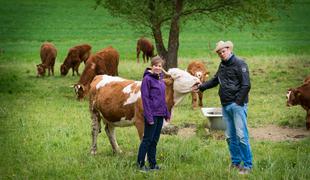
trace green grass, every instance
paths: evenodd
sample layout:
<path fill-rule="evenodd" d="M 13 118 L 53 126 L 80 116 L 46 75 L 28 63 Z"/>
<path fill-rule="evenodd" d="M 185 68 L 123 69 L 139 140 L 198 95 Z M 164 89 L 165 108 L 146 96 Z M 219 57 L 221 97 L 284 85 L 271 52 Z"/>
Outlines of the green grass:
<path fill-rule="evenodd" d="M 74 0 L 46 2 L 36 0 L 12 1 L 0 2 L 0 138 L 0 179 L 173 179 L 238 179 L 239 175 L 235 172 L 228 172 L 229 158 L 227 146 L 224 140 L 218 140 L 199 129 L 195 136 L 187 138 L 163 135 L 158 146 L 158 160 L 163 169 L 159 172 L 144 174 L 136 171 L 135 164 L 139 142 L 135 128 L 117 128 L 116 133 L 118 141 L 123 153 L 118 155 L 113 155 L 110 145 L 104 132 L 98 136 L 98 154 L 94 156 L 90 155 L 91 135 L 91 123 L 87 100 L 81 102 L 75 101 L 73 88 L 68 87 L 78 81 L 78 77 L 67 76 L 60 77 L 59 67 L 66 55 L 67 49 L 74 45 L 86 42 L 91 44 L 94 52 L 108 45 L 112 45 L 119 50 L 121 57 L 119 68 L 120 75 L 129 79 L 141 80 L 143 71 L 147 64 L 135 64 L 135 44 L 139 34 L 122 20 L 113 18 L 102 9 L 95 11 L 91 9 L 93 2 L 84 0 L 77 4 Z M 299 86 L 305 76 L 310 74 L 310 32 L 310 25 L 307 20 L 310 4 L 300 1 L 292 9 L 291 18 L 273 25 L 273 29 L 260 39 L 253 38 L 248 31 L 240 32 L 235 30 L 223 33 L 215 32 L 210 25 L 203 28 L 196 22 L 189 22 L 182 30 L 179 57 L 179 67 L 185 69 L 190 59 L 199 59 L 205 61 L 212 76 L 216 71 L 219 59 L 210 51 L 218 39 L 229 39 L 235 42 L 235 52 L 249 64 L 252 86 L 250 96 L 248 125 L 252 128 L 272 124 L 294 127 L 304 127 L 306 113 L 300 106 L 289 108 L 285 106 L 287 88 Z M 310 138 L 295 142 L 288 141 L 280 142 L 258 141 L 251 139 L 254 158 L 254 172 L 247 177 L 251 179 L 309 179 L 310 154 Z M 39 63 L 39 47 L 44 40 L 52 40 L 58 49 L 58 55 L 55 67 L 55 77 L 36 78 L 35 65 Z M 202 128 L 206 121 L 199 110 L 191 110 L 191 96 L 186 96 L 179 106 L 174 109 L 173 124 L 181 126 L 190 123 Z M 220 106 L 217 92 L 217 87 L 204 92 L 204 106 Z M 81 64 L 80 71 L 85 66 Z"/>

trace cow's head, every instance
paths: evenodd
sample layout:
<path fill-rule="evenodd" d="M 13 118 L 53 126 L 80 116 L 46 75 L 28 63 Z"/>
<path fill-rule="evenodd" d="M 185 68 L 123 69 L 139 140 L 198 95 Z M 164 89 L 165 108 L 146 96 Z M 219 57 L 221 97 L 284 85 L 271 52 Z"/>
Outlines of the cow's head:
<path fill-rule="evenodd" d="M 292 89 L 292 88 L 288 90 L 287 93 L 287 106 L 294 106 L 300 104 L 299 100 L 300 92 L 298 90 L 294 89 Z"/>
<path fill-rule="evenodd" d="M 65 58 L 64 62 L 61 66 L 60 71 L 61 71 L 61 75 L 67 75 L 68 72 L 70 67 L 67 66 L 69 65 L 73 65 L 73 63 L 75 63 L 79 61 L 80 61 L 79 58 L 79 52 L 77 48 L 70 48 L 66 58 Z"/>
<path fill-rule="evenodd" d="M 178 92 L 179 93 L 187 93 L 191 92 L 191 88 L 195 85 L 196 85 L 201 82 L 200 81 L 197 77 L 193 76 L 189 73 L 183 70 L 177 68 L 173 68 L 168 70 L 168 73 L 174 81 L 173 85 L 174 91 Z"/>
<path fill-rule="evenodd" d="M 45 74 L 45 68 L 46 68 L 44 64 L 38 64 L 37 66 L 36 64 L 37 70 L 37 75 L 38 77 L 46 75 Z"/>
<path fill-rule="evenodd" d="M 174 99 L 175 105 L 180 102 L 183 96 L 188 93 L 192 91 L 192 87 L 200 83 L 201 83 L 199 79 L 197 77 L 193 76 L 189 73 L 183 70 L 177 68 L 173 68 L 168 70 L 168 74 L 170 75 L 173 80 Z"/>
<path fill-rule="evenodd" d="M 208 79 L 209 75 L 209 72 L 205 71 L 207 72 L 198 71 L 196 73 L 195 71 L 195 76 L 202 82 L 203 82 Z"/>
<path fill-rule="evenodd" d="M 86 91 L 86 89 L 84 85 L 80 84 L 76 84 L 74 85 L 73 85 L 76 95 L 76 96 L 78 100 L 82 100 L 84 98 Z"/>
<path fill-rule="evenodd" d="M 69 70 L 69 68 L 64 64 L 62 64 L 60 68 L 61 75 L 63 75 L 63 76 L 67 75 L 67 74 Z"/>

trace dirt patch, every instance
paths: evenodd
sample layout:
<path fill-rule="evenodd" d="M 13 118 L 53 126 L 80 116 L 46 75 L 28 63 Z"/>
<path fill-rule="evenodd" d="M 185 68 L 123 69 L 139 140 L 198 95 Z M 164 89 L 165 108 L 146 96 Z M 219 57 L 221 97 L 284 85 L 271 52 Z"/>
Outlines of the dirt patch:
<path fill-rule="evenodd" d="M 268 125 L 268 126 L 256 128 L 249 128 L 250 137 L 251 137 L 255 140 L 262 140 L 277 141 L 294 140 L 298 140 L 306 137 L 310 137 L 310 131 L 308 131 L 304 128 L 293 128 L 281 127 L 274 125 Z"/>
<path fill-rule="evenodd" d="M 282 127 L 274 125 L 268 125 L 268 126 L 256 128 L 249 128 L 250 137 L 254 139 L 256 141 L 284 141 L 289 140 L 294 141 L 302 139 L 308 137 L 310 137 L 310 131 L 308 131 L 304 128 L 294 128 Z M 183 128 L 179 128 L 177 134 L 179 136 L 183 138 L 188 138 L 194 136 L 196 133 L 196 127 L 185 127 Z M 225 139 L 224 135 L 224 131 L 210 131 L 206 128 L 206 132 L 210 133 L 211 137 L 212 137 L 219 140 Z"/>
<path fill-rule="evenodd" d="M 187 128 L 183 128 L 179 129 L 179 130 L 177 135 L 182 137 L 183 138 L 188 138 L 193 136 L 197 133 L 195 131 L 196 129 L 192 127 L 185 127 Z"/>

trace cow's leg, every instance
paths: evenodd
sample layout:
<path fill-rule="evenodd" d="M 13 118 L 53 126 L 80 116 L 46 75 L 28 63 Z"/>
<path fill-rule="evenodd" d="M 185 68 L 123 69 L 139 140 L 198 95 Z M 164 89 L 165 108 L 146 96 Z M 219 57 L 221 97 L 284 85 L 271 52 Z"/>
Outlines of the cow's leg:
<path fill-rule="evenodd" d="M 306 121 L 306 127 L 308 131 L 310 128 L 310 108 L 307 112 Z"/>
<path fill-rule="evenodd" d="M 199 100 L 199 106 L 202 107 L 203 105 L 203 93 L 202 92 L 198 92 Z"/>
<path fill-rule="evenodd" d="M 72 69 L 72 76 L 74 76 L 74 71 L 75 71 L 73 66 Z"/>
<path fill-rule="evenodd" d="M 51 74 L 51 66 L 50 66 L 46 69 L 48 69 L 48 76 L 52 75 Z"/>
<path fill-rule="evenodd" d="M 98 111 L 93 109 L 91 110 L 92 122 L 92 141 L 91 154 L 95 155 L 97 151 L 97 138 L 100 128 L 100 115 Z"/>
<path fill-rule="evenodd" d="M 149 57 L 150 59 L 149 55 L 146 55 L 146 61 L 148 64 L 149 61 Z"/>
<path fill-rule="evenodd" d="M 76 70 L 77 75 L 80 76 L 79 69 L 78 67 Z"/>
<path fill-rule="evenodd" d="M 135 123 L 135 126 L 137 129 L 140 141 L 142 140 L 144 132 L 144 122 L 142 121 L 138 121 L 138 119 Z"/>
<path fill-rule="evenodd" d="M 137 63 L 139 63 L 139 60 L 140 50 L 141 49 L 137 48 Z"/>
<path fill-rule="evenodd" d="M 192 107 L 195 108 L 197 107 L 197 93 L 193 92 L 191 93 L 192 95 Z"/>
<path fill-rule="evenodd" d="M 99 128 L 98 133 L 101 133 L 102 126 L 101 125 L 101 116 L 98 117 Z"/>
<path fill-rule="evenodd" d="M 79 71 L 78 73 L 79 69 L 79 65 L 80 65 L 78 62 L 77 66 L 76 64 L 74 68 L 78 76 L 80 76 Z"/>
<path fill-rule="evenodd" d="M 121 153 L 122 151 L 120 149 L 115 136 L 115 128 L 112 126 L 108 124 L 106 124 L 105 129 L 106 133 L 108 137 L 114 153 Z"/>
<path fill-rule="evenodd" d="M 145 57 L 146 56 L 144 52 L 143 53 L 143 63 L 145 63 L 146 62 Z"/>
<path fill-rule="evenodd" d="M 54 65 L 51 66 L 52 75 L 54 76 Z"/>

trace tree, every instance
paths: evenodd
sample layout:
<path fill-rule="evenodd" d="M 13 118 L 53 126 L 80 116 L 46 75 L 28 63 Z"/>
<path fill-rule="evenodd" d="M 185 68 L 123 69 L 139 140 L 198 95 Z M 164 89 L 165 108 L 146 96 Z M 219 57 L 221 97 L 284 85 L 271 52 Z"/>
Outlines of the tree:
<path fill-rule="evenodd" d="M 292 4 L 292 0 L 96 0 L 96 8 L 101 5 L 105 8 L 114 16 L 125 18 L 131 24 L 135 27 L 139 26 L 142 28 L 151 30 L 153 36 L 155 41 L 157 52 L 162 58 L 166 60 L 166 68 L 177 67 L 177 63 L 179 44 L 180 25 L 187 20 L 192 19 L 199 20 L 202 16 L 206 19 L 213 22 L 220 27 L 237 27 L 241 29 L 246 25 L 248 25 L 255 29 L 258 25 L 276 20 L 282 10 L 286 10 Z M 166 27 L 169 29 L 168 48 L 165 47 L 162 33 L 162 29 Z"/>

